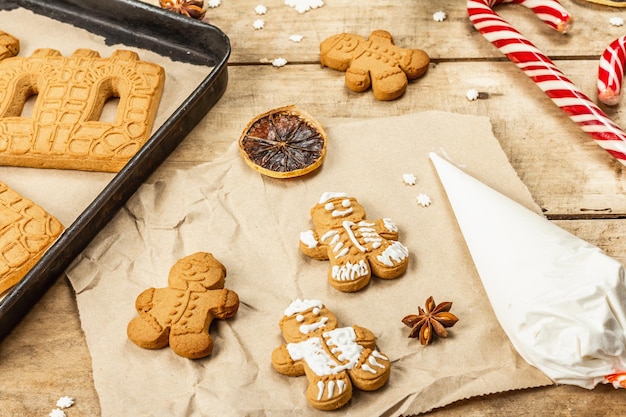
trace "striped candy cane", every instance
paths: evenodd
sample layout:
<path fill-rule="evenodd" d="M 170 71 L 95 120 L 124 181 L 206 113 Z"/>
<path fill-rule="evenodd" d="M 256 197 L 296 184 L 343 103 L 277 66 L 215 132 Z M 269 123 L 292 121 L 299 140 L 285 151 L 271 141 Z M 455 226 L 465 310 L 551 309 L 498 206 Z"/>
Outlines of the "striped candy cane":
<path fill-rule="evenodd" d="M 529 8 L 542 20 L 556 30 L 564 33 L 571 27 L 572 19 L 565 9 L 555 0 L 468 0 L 467 7 L 470 19 L 478 31 L 532 79 L 546 95 L 601 146 L 621 163 L 626 165 L 626 134 L 596 105 L 565 76 L 551 60 L 538 49 L 525 37 L 492 10 L 493 6 L 503 3 L 514 3 L 521 4 Z"/>
<path fill-rule="evenodd" d="M 626 36 L 622 36 L 610 43 L 601 56 L 599 65 L 597 82 L 598 98 L 602 103 L 609 105 L 616 105 L 620 100 L 621 91 L 624 72 L 624 64 L 626 60 Z"/>

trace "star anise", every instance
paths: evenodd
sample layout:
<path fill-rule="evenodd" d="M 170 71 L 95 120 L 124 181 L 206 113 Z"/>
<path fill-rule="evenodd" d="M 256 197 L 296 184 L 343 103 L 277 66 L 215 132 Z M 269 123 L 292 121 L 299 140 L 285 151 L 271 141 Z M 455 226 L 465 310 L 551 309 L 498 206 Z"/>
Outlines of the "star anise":
<path fill-rule="evenodd" d="M 160 6 L 164 9 L 196 19 L 201 20 L 204 18 L 206 12 L 204 9 L 204 0 L 160 0 Z"/>
<path fill-rule="evenodd" d="M 403 318 L 402 322 L 412 329 L 408 337 L 415 338 L 419 337 L 421 344 L 425 345 L 429 344 L 433 337 L 433 333 L 440 337 L 445 338 L 449 335 L 445 328 L 454 326 L 458 319 L 455 315 L 449 312 L 452 306 L 452 302 L 444 302 L 437 305 L 431 295 L 426 301 L 425 310 L 418 306 L 418 315 L 409 315 Z"/>

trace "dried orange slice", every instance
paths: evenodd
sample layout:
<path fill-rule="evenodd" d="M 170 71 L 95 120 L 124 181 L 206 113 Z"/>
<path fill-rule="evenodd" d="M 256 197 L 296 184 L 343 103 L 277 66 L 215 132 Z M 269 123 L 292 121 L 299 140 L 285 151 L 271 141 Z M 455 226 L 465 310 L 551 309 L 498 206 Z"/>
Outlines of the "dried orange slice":
<path fill-rule="evenodd" d="M 327 137 L 323 127 L 308 114 L 291 105 L 271 110 L 256 117 L 248 123 L 239 141 L 240 150 L 247 164 L 260 173 L 275 178 L 291 178 L 301 176 L 311 172 L 320 167 L 326 154 L 327 142 Z"/>

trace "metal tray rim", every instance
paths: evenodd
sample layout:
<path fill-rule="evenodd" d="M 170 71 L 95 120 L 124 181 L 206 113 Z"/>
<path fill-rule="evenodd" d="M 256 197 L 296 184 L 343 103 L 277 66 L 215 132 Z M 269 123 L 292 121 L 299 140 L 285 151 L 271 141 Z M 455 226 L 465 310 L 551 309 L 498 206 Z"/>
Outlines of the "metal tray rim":
<path fill-rule="evenodd" d="M 105 2 L 94 0 L 0 0 L 0 9 L 4 10 L 22 7 L 43 15 L 79 26 L 105 37 L 107 43 L 120 43 L 152 50 L 176 60 L 194 63 L 202 63 L 213 68 L 196 88 L 154 133 L 146 143 L 45 253 L 37 263 L 13 289 L 0 302 L 0 341 L 4 339 L 61 275 L 64 271 L 139 187 L 222 96 L 228 83 L 227 61 L 230 55 L 230 42 L 227 36 L 214 26 L 175 14 L 136 0 L 109 0 Z M 127 27 L 121 25 L 128 21 L 140 21 L 148 16 L 154 21 L 158 22 L 159 26 Z M 176 37 L 185 34 L 184 42 Z M 205 41 L 216 42 L 207 45 Z M 190 34 L 193 41 L 189 42 Z"/>

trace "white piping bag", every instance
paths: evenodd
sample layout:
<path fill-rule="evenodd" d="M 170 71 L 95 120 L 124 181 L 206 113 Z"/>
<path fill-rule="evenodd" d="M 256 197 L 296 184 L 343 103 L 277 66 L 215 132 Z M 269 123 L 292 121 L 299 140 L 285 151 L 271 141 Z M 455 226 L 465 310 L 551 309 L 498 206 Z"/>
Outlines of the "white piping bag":
<path fill-rule="evenodd" d="M 556 383 L 592 388 L 601 382 L 626 388 L 626 288 L 623 269 L 620 263 L 600 250 L 470 176 L 432 152 L 430 156 L 445 190 L 479 275 L 498 320 L 517 351 L 526 361 L 544 373 Z"/>

